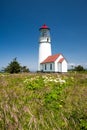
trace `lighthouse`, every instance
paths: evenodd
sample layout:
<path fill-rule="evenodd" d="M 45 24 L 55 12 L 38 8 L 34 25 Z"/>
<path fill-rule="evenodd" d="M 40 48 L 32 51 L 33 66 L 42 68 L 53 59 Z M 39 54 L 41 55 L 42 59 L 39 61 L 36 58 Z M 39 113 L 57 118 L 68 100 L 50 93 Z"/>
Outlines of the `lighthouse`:
<path fill-rule="evenodd" d="M 39 44 L 39 53 L 38 66 L 38 71 L 41 71 L 40 63 L 47 58 L 47 57 L 52 55 L 51 48 L 51 41 L 50 32 L 50 28 L 45 24 L 38 30 L 40 31 Z"/>
<path fill-rule="evenodd" d="M 50 32 L 50 28 L 45 24 L 38 30 L 40 31 L 39 44 L 39 51 L 38 66 L 38 71 L 49 72 L 67 72 L 67 67 L 68 63 L 66 59 L 62 53 L 53 54 L 52 56 L 51 47 L 51 41 Z"/>

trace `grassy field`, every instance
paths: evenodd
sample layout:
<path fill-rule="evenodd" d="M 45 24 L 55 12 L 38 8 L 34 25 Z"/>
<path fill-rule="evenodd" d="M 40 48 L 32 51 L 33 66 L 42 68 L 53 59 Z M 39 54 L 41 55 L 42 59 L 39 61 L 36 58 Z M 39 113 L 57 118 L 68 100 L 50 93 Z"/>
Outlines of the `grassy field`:
<path fill-rule="evenodd" d="M 87 130 L 87 73 L 80 73 L 72 72 L 74 73 L 60 74 L 57 73 L 51 74 L 42 73 L 44 74 L 37 73 L 21 74 L 0 74 L 0 130 Z"/>

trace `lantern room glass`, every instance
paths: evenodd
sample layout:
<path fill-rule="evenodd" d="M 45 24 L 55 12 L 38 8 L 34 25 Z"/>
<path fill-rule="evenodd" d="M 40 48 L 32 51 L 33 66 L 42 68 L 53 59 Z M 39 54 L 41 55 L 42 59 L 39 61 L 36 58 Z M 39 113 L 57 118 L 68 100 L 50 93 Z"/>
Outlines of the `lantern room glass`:
<path fill-rule="evenodd" d="M 40 36 L 43 37 L 49 37 L 50 35 L 50 33 L 48 29 L 41 29 L 40 32 Z"/>

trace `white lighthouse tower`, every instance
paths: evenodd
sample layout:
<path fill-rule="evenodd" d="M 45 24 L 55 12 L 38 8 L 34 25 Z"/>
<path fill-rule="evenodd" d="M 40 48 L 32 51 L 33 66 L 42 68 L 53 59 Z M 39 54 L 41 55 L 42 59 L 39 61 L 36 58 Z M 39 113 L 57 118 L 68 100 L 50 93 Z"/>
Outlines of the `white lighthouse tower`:
<path fill-rule="evenodd" d="M 50 28 L 46 25 L 45 24 L 39 29 L 40 33 L 39 44 L 39 56 L 38 67 L 38 71 L 41 71 L 40 63 L 47 58 L 47 57 L 52 55 L 51 52 L 51 43 L 50 32 Z"/>

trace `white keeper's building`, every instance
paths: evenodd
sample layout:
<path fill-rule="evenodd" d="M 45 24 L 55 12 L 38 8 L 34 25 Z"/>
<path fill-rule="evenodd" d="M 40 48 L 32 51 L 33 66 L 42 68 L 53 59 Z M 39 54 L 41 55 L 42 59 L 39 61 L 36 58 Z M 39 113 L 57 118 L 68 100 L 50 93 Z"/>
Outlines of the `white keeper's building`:
<path fill-rule="evenodd" d="M 39 46 L 39 52 L 38 67 L 38 71 L 49 72 L 67 72 L 67 61 L 64 56 L 60 53 L 52 55 L 51 46 L 51 41 L 50 32 L 50 28 L 46 25 L 45 24 L 38 30 L 40 31 Z"/>

